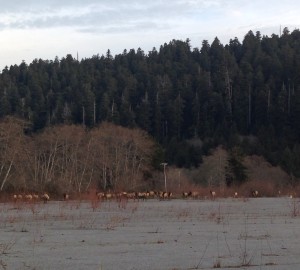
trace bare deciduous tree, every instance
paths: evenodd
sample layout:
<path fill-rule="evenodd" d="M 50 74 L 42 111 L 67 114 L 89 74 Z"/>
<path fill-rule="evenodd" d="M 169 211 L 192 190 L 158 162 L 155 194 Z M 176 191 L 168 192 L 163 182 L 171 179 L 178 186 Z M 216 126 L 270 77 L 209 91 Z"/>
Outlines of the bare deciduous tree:
<path fill-rule="evenodd" d="M 140 184 L 143 177 L 143 172 L 150 169 L 151 158 L 154 150 L 154 142 L 144 131 L 137 129 L 128 129 L 108 123 L 104 123 L 98 128 L 93 130 L 91 135 L 94 140 L 94 144 L 93 149 L 97 152 L 98 168 L 100 168 L 99 175 L 101 185 L 104 189 L 108 188 L 121 189 L 127 188 L 128 189 L 134 189 Z"/>
<path fill-rule="evenodd" d="M 42 132 L 29 136 L 24 136 L 22 125 L 14 120 L 0 123 L 0 145 L 1 149 L 0 160 L 0 184 L 1 191 L 7 182 L 14 179 L 16 184 L 24 190 L 60 192 L 70 191 L 79 192 L 87 191 L 91 187 L 106 189 L 136 189 L 142 182 L 144 172 L 151 169 L 151 160 L 154 148 L 154 142 L 145 132 L 137 129 L 130 129 L 106 123 L 89 131 L 85 130 L 83 126 L 68 125 L 49 127 Z"/>
<path fill-rule="evenodd" d="M 0 126 L 0 190 L 1 192 L 10 181 L 11 185 L 13 181 L 16 180 L 17 173 L 16 172 L 16 164 L 19 158 L 19 153 L 22 152 L 22 148 L 24 140 L 23 130 L 25 125 L 25 122 L 11 117 L 7 117 L 1 121 Z"/>

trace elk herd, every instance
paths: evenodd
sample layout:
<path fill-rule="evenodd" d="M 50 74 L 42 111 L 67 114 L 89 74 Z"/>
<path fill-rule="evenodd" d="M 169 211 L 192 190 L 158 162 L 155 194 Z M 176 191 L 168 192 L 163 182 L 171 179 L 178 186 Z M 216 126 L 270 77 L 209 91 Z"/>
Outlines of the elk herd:
<path fill-rule="evenodd" d="M 147 191 L 143 192 L 121 192 L 117 193 L 109 192 L 96 192 L 96 195 L 97 199 L 107 201 L 105 200 L 110 200 L 114 198 L 117 200 L 127 199 L 125 200 L 131 199 L 134 201 L 140 201 L 140 200 L 144 201 L 148 199 L 153 199 L 155 198 L 159 200 L 181 199 L 199 199 L 204 198 L 204 199 L 208 198 L 207 196 L 203 197 L 204 196 L 201 196 L 200 192 L 196 191 L 182 192 L 181 194 L 171 192 L 157 191 Z M 210 197 L 213 201 L 216 197 L 216 192 L 214 191 L 210 191 Z"/>
<path fill-rule="evenodd" d="M 165 200 L 170 199 L 172 198 L 173 194 L 172 192 L 166 192 L 147 191 L 143 192 L 96 192 L 96 195 L 99 200 L 109 200 L 114 198 L 118 200 L 126 199 L 131 199 L 135 201 L 137 200 L 137 201 L 141 200 L 143 201 L 149 199 L 157 198 L 161 200 Z"/>
<path fill-rule="evenodd" d="M 156 198 L 160 200 L 181 199 L 209 199 L 214 200 L 218 197 L 216 190 L 209 190 L 209 192 L 190 191 L 185 191 L 181 193 L 166 192 L 160 191 L 156 191 L 134 192 L 96 192 L 97 199 L 105 201 L 110 200 L 114 198 L 118 200 L 123 199 L 127 199 L 125 200 L 131 199 L 135 201 L 143 200 L 152 199 Z M 259 192 L 256 190 L 250 190 L 248 197 L 260 197 Z M 235 191 L 230 197 L 235 198 L 239 198 L 239 194 Z M 223 196 L 218 196 L 221 197 Z"/>
<path fill-rule="evenodd" d="M 149 199 L 167 200 L 174 199 L 208 199 L 215 200 L 217 197 L 217 192 L 214 190 L 209 190 L 206 194 L 202 192 L 196 191 L 185 191 L 181 193 L 177 193 L 161 191 L 154 191 L 132 192 L 115 192 L 107 191 L 109 192 L 97 191 L 93 196 L 96 200 L 103 201 L 108 201 L 115 200 L 120 202 L 125 201 L 131 200 L 136 201 L 145 201 Z M 20 202 L 38 202 L 40 201 L 46 203 L 50 200 L 50 196 L 46 192 L 39 195 L 35 193 L 21 194 L 13 194 L 12 198 L 15 203 Z M 258 190 L 250 190 L 249 195 L 245 197 L 251 197 L 256 198 L 261 196 Z M 63 193 L 61 199 L 67 202 L 70 198 L 70 195 L 67 193 Z M 231 198 L 239 198 L 238 192 L 233 192 Z M 74 195 L 71 198 L 75 200 L 79 198 Z M 281 195 L 280 190 L 278 194 L 279 197 Z"/>
<path fill-rule="evenodd" d="M 50 200 L 50 196 L 46 193 L 39 195 L 35 193 L 31 194 L 13 194 L 12 198 L 15 203 L 20 202 L 33 202 L 44 201 L 42 202 L 46 203 Z"/>

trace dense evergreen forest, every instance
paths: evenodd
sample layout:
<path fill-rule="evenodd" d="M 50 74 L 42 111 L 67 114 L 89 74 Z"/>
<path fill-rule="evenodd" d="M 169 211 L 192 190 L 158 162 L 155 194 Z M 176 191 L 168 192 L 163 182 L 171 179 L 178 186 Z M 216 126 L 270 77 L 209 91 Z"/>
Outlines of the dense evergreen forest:
<path fill-rule="evenodd" d="M 293 178 L 300 178 L 300 30 L 295 30 L 291 33 L 286 27 L 280 36 L 274 34 L 270 37 L 249 31 L 241 42 L 236 38 L 232 39 L 224 46 L 216 37 L 210 45 L 205 39 L 199 48 L 191 48 L 190 41 L 173 40 L 163 45 L 158 49 L 154 48 L 146 54 L 142 49 L 130 50 L 114 56 L 108 50 L 106 55 L 97 55 L 80 61 L 69 54 L 63 59 L 48 60 L 35 59 L 30 65 L 24 62 L 4 69 L 0 75 L 0 118 L 11 115 L 25 120 L 32 124 L 25 130 L 29 134 L 35 134 L 47 128 L 61 124 L 79 124 L 91 129 L 103 122 L 109 122 L 129 128 L 140 128 L 148 132 L 162 147 L 164 155 L 161 160 L 180 167 L 195 167 L 201 163 L 201 157 L 214 147 L 221 144 L 231 151 L 230 165 L 239 168 L 238 156 L 255 154 L 264 156 L 273 165 L 280 165 Z M 245 177 L 242 168 L 235 173 L 242 181 Z"/>

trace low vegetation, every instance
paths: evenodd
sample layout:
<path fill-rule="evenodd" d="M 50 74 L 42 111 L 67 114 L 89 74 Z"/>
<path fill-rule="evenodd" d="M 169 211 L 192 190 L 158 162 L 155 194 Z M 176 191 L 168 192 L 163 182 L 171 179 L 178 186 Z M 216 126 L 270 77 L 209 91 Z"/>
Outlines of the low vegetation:
<path fill-rule="evenodd" d="M 257 155 L 243 156 L 228 150 L 221 146 L 216 148 L 203 158 L 203 162 L 198 167 L 190 168 L 181 168 L 170 165 L 166 166 L 166 179 L 164 179 L 163 165 L 154 165 L 162 158 L 158 153 L 159 146 L 146 132 L 139 129 L 130 129 L 106 123 L 90 130 L 81 126 L 67 125 L 50 127 L 41 132 L 29 135 L 25 133 L 26 123 L 11 117 L 3 119 L 0 123 L 0 136 L 2 150 L 0 154 L 0 191 L 2 196 L 16 194 L 27 196 L 33 196 L 47 192 L 54 198 L 64 198 L 64 194 L 78 194 L 77 198 L 86 193 L 99 191 L 128 192 L 144 192 L 148 190 L 164 190 L 167 183 L 167 189 L 174 194 L 182 194 L 182 192 L 195 192 L 200 196 L 209 196 L 209 190 L 215 191 L 217 196 L 248 196 L 251 190 L 259 190 L 260 196 L 278 196 L 291 193 L 291 189 L 296 195 L 298 191 L 295 180 L 278 166 L 274 167 L 262 157 Z M 236 161 L 232 164 L 233 154 Z"/>

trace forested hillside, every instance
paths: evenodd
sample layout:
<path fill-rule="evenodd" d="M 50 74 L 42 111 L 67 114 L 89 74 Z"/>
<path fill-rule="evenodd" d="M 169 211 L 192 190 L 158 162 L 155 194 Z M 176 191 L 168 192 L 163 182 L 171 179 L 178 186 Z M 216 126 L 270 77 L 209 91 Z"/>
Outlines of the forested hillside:
<path fill-rule="evenodd" d="M 263 155 L 273 165 L 280 165 L 293 179 L 300 176 L 300 30 L 290 31 L 285 27 L 282 35 L 263 36 L 258 32 L 249 31 L 241 43 L 236 37 L 224 46 L 217 38 L 210 44 L 204 40 L 198 48 L 191 48 L 189 40 L 184 41 L 174 40 L 146 53 L 142 49 L 126 51 L 113 57 L 108 49 L 106 56 L 96 56 L 79 61 L 69 54 L 63 59 L 47 60 L 34 60 L 31 64 L 23 63 L 5 68 L 0 75 L 0 117 L 11 115 L 16 116 L 30 123 L 26 130 L 26 134 L 33 134 L 46 128 L 60 124 L 79 124 L 91 129 L 104 121 L 130 128 L 137 127 L 147 131 L 165 150 L 162 160 L 180 167 L 195 167 L 200 164 L 202 155 L 208 153 L 209 149 L 221 144 L 230 151 L 229 166 L 231 173 L 227 173 L 227 184 L 245 179 L 244 170 L 240 163 L 241 157 L 247 154 Z"/>

